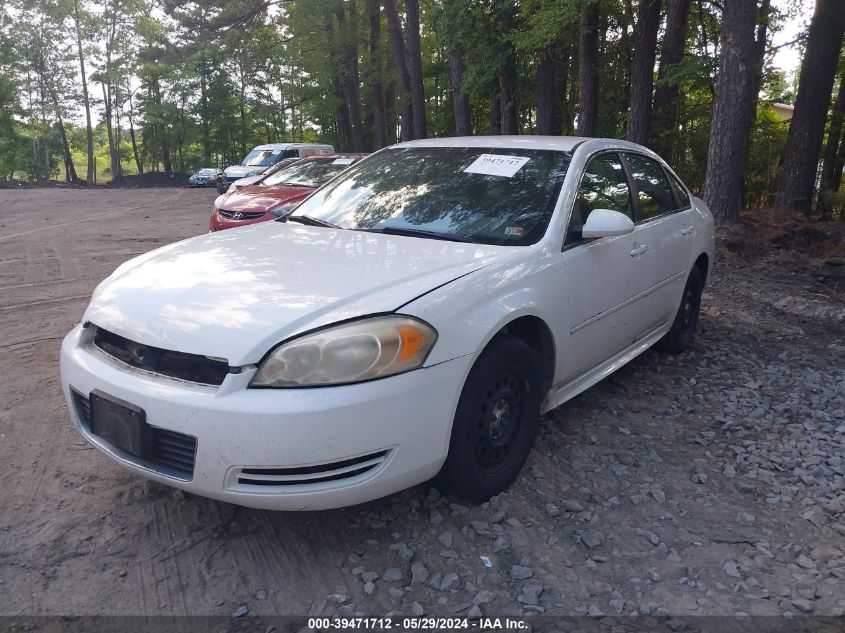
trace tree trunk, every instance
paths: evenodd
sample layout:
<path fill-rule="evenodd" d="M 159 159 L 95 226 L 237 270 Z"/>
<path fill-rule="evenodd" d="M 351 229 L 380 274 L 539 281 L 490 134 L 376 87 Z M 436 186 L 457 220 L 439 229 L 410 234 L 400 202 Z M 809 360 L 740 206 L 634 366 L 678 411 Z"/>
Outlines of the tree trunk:
<path fill-rule="evenodd" d="M 627 140 L 644 145 L 648 143 L 651 112 L 657 37 L 660 22 L 661 0 L 640 0 L 634 32 L 634 53 L 632 65 Z"/>
<path fill-rule="evenodd" d="M 581 13 L 581 25 L 579 49 L 579 104 L 577 130 L 578 136 L 595 136 L 597 132 L 598 106 L 598 73 L 599 5 L 597 0 L 590 0 L 583 7 Z"/>
<path fill-rule="evenodd" d="M 510 55 L 507 59 L 499 79 L 501 95 L 501 134 L 506 135 L 514 135 L 519 134 L 519 125 L 517 107 L 515 96 L 517 78 L 516 71 L 516 61 L 514 55 Z"/>
<path fill-rule="evenodd" d="M 129 111 L 128 115 L 130 128 L 129 126 L 130 139 L 138 174 L 143 174 L 144 172 L 143 163 L 141 159 L 137 142 L 134 125 L 134 107 L 132 97 L 132 93 L 128 84 L 128 77 L 127 79 L 127 91 L 129 95 Z"/>
<path fill-rule="evenodd" d="M 707 167 L 704 197 L 717 222 L 738 222 L 741 202 L 743 173 L 748 151 L 748 127 L 750 123 L 747 101 L 750 96 L 749 83 L 752 79 L 750 69 L 754 54 L 754 32 L 757 16 L 756 2 L 730 0 L 724 4 L 723 19 L 723 28 L 718 77 L 708 149 Z"/>
<path fill-rule="evenodd" d="M 241 154 L 246 156 L 247 150 L 247 135 L 245 94 L 246 90 L 246 84 L 245 71 L 243 59 L 240 59 L 238 63 L 239 77 L 239 104 L 240 126 L 240 136 Z"/>
<path fill-rule="evenodd" d="M 116 12 L 111 12 L 109 27 L 109 32 L 106 42 L 106 61 L 104 77 L 100 77 L 104 100 L 104 117 L 106 124 L 112 182 L 122 177 L 119 149 L 113 129 L 113 98 L 111 86 L 112 78 L 112 55 L 116 34 Z"/>
<path fill-rule="evenodd" d="M 380 51 L 381 39 L 381 20 L 379 0 L 367 0 L 367 9 L 370 29 L 369 36 L 369 50 L 373 76 L 371 92 L 371 101 L 373 125 L 373 141 L 374 149 L 379 149 L 387 146 L 387 130 L 384 87 L 382 77 L 382 63 Z"/>
<path fill-rule="evenodd" d="M 561 115 L 562 125 L 560 133 L 567 135 L 575 135 L 575 130 L 574 124 L 575 118 L 575 112 L 574 103 L 577 95 L 575 94 L 577 82 L 575 80 L 574 73 L 576 60 L 573 54 L 573 48 L 568 46 L 563 50 L 562 65 L 558 77 L 560 84 L 559 93 L 562 99 Z"/>
<path fill-rule="evenodd" d="M 752 60 L 750 67 L 750 80 L 748 86 L 749 95 L 745 103 L 748 109 L 747 146 L 751 148 L 751 136 L 753 132 L 757 116 L 757 106 L 764 73 L 765 54 L 768 42 L 768 27 L 771 16 L 771 0 L 762 0 L 758 12 L 756 35 Z M 752 205 L 746 194 L 745 180 L 743 182 L 743 195 L 741 200 L 743 208 L 747 208 Z M 768 198 L 769 192 L 767 187 L 766 195 Z"/>
<path fill-rule="evenodd" d="M 361 113 L 360 78 L 358 59 L 357 14 L 356 1 L 352 0 L 348 5 L 350 14 L 349 24 L 346 23 L 346 15 L 342 2 L 336 12 L 343 53 L 343 71 L 341 80 L 343 95 L 348 106 L 351 131 L 352 146 L 355 152 L 364 152 L 363 123 Z"/>
<path fill-rule="evenodd" d="M 843 176 L 843 171 L 845 171 L 845 142 L 840 142 L 837 155 L 834 166 L 833 175 L 831 183 L 831 190 L 838 191 L 841 185 Z"/>
<path fill-rule="evenodd" d="M 395 0 L 383 0 L 392 50 L 392 55 L 396 69 L 400 92 L 400 99 L 402 103 L 401 118 L 401 141 L 414 140 L 414 110 L 411 98 L 411 81 L 408 66 L 408 56 L 402 34 L 401 25 L 396 7 Z"/>
<path fill-rule="evenodd" d="M 538 61 L 536 84 L 537 116 L 537 135 L 557 135 L 560 131 L 560 124 L 559 109 L 561 100 L 559 90 L 560 86 L 559 77 L 559 69 L 560 63 L 557 57 L 558 51 L 553 47 L 548 47 L 537 51 Z"/>
<path fill-rule="evenodd" d="M 675 156 L 675 142 L 677 135 L 680 95 L 678 83 L 666 83 L 666 76 L 683 58 L 689 19 L 690 0 L 668 0 L 665 34 L 662 43 L 658 74 L 658 84 L 655 90 L 652 114 L 652 124 L 650 132 L 651 146 L 666 159 L 673 163 Z"/>
<path fill-rule="evenodd" d="M 409 60 L 410 86 L 413 114 L 414 138 L 427 138 L 427 133 L 424 90 L 423 79 L 420 34 L 419 0 L 406 0 L 407 40 L 407 51 Z"/>
<path fill-rule="evenodd" d="M 112 126 L 112 103 L 111 94 L 106 79 L 101 84 L 103 93 L 104 113 L 104 117 L 106 124 L 111 173 L 113 182 L 121 177 L 120 168 L 119 152 L 115 142 L 114 133 Z"/>
<path fill-rule="evenodd" d="M 203 161 L 210 161 L 211 153 L 208 94 L 207 79 L 207 62 L 204 56 L 200 60 L 200 103 L 201 131 L 203 150 Z"/>
<path fill-rule="evenodd" d="M 840 76 L 840 82 L 832 117 L 830 123 L 824 157 L 822 177 L 822 189 L 828 191 L 838 191 L 841 182 L 842 170 L 840 166 L 837 174 L 837 161 L 842 140 L 843 117 L 845 119 L 845 71 Z"/>
<path fill-rule="evenodd" d="M 93 130 L 91 120 L 91 111 L 87 83 L 82 42 L 78 0 L 74 0 L 73 6 L 74 10 L 75 31 L 79 63 L 84 106 L 86 115 L 87 153 L 87 174 L 86 181 L 88 185 L 93 185 L 95 177 L 95 168 L 93 142 Z"/>
<path fill-rule="evenodd" d="M 61 109 L 56 91 L 53 88 L 51 95 L 55 109 L 61 142 L 62 146 L 63 160 L 65 167 L 66 181 L 70 183 L 76 183 L 78 178 L 69 145 L 63 120 L 61 113 Z"/>
<path fill-rule="evenodd" d="M 501 122 L 502 116 L 501 99 L 497 96 L 492 99 L 490 114 L 490 135 L 499 135 L 502 133 Z"/>
<path fill-rule="evenodd" d="M 458 52 L 454 52 L 449 55 L 450 77 L 455 125 L 455 132 L 457 136 L 468 136 L 472 134 L 471 125 L 469 97 L 462 90 L 464 67 L 463 55 Z"/>
<path fill-rule="evenodd" d="M 840 0 L 817 0 L 815 12 L 810 25 L 805 55 L 802 63 L 795 107 L 783 153 L 781 179 L 778 194 L 778 202 L 782 207 L 799 211 L 809 214 L 812 208 L 814 187 L 824 134 L 824 128 L 845 29 L 845 4 Z"/>

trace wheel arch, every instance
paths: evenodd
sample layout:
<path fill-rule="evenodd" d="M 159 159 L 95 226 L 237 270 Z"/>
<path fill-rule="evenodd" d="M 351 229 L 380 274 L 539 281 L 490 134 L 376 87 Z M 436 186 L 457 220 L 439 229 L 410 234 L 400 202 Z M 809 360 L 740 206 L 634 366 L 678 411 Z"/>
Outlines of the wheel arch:
<path fill-rule="evenodd" d="M 554 338 L 550 327 L 543 319 L 535 315 L 527 314 L 516 317 L 506 323 L 495 332 L 485 343 L 484 348 L 494 339 L 499 336 L 506 335 L 514 336 L 526 342 L 537 354 L 541 362 L 541 376 L 543 383 L 543 392 L 549 391 L 553 383 L 556 363 L 556 350 Z"/>
<path fill-rule="evenodd" d="M 710 257 L 706 252 L 702 252 L 697 258 L 694 263 L 694 267 L 698 269 L 702 276 L 704 284 L 706 285 L 708 277 L 710 266 Z"/>

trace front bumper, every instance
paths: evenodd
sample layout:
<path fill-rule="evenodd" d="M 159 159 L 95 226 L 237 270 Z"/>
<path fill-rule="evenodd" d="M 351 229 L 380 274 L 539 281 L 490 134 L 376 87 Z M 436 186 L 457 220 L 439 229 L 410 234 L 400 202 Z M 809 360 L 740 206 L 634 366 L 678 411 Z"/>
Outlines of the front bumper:
<path fill-rule="evenodd" d="M 228 375 L 220 387 L 206 386 L 156 375 L 124 365 L 91 345 L 89 331 L 78 325 L 64 340 L 61 352 L 61 382 L 72 416 L 89 442 L 128 470 L 195 494 L 250 507 L 280 510 L 322 509 L 352 505 L 385 496 L 425 481 L 436 474 L 447 454 L 452 422 L 459 394 L 474 358 L 465 357 L 381 380 L 353 385 L 307 389 L 246 389 L 254 370 Z M 72 390 L 86 396 L 96 389 L 144 409 L 149 425 L 197 439 L 193 475 L 189 480 L 178 479 L 119 450 L 93 434 L 75 406 Z M 281 482 L 266 473 L 280 472 L 295 473 Z M 336 475 L 319 481 L 322 466 Z M 258 475 L 245 477 L 244 470 Z M 364 472 L 358 465 L 370 464 Z"/>

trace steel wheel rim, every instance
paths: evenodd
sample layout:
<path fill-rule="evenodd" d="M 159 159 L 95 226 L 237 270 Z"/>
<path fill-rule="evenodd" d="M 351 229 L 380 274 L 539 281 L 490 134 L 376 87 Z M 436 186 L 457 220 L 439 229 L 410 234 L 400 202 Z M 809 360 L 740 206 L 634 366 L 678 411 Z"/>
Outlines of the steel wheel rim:
<path fill-rule="evenodd" d="M 474 427 L 474 452 L 476 461 L 481 470 L 488 474 L 494 474 L 505 465 L 513 451 L 524 417 L 527 391 L 524 382 L 513 371 L 503 370 L 496 377 L 485 393 L 477 414 Z"/>

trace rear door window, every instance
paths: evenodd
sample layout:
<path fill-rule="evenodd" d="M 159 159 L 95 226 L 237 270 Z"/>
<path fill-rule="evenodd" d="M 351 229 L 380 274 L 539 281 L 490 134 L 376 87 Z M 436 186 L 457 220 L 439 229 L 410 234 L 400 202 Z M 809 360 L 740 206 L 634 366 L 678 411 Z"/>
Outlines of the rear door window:
<path fill-rule="evenodd" d="M 636 190 L 639 204 L 639 214 L 638 221 L 647 221 L 658 216 L 675 211 L 678 207 L 676 203 L 672 187 L 662 166 L 656 160 L 637 154 L 625 154 L 625 159 L 629 167 Z"/>

